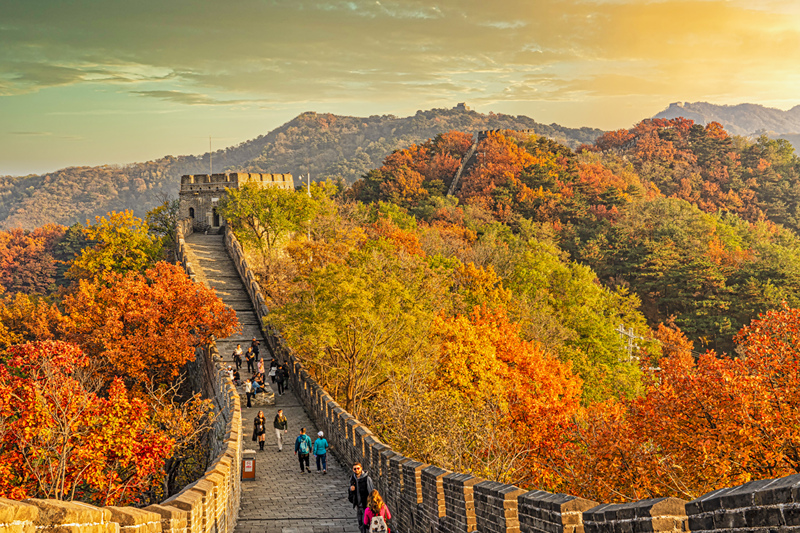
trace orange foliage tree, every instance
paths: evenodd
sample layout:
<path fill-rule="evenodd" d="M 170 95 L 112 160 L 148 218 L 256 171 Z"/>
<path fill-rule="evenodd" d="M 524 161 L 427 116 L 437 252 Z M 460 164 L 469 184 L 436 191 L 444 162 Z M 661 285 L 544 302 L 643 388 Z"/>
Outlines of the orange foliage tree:
<path fill-rule="evenodd" d="M 88 369 L 90 362 L 77 346 L 61 342 L 47 341 L 10 347 L 10 358 L 0 368 L 0 465 L 0 496 L 13 499 L 46 498 L 66 500 L 77 499 L 101 505 L 123 505 L 137 502 L 137 494 L 149 488 L 172 449 L 173 441 L 151 422 L 147 403 L 129 395 L 121 381 L 114 380 L 103 398 L 96 393 L 99 386 Z"/>
<path fill-rule="evenodd" d="M 43 294 L 52 289 L 57 279 L 58 264 L 55 258 L 55 247 L 66 232 L 66 227 L 51 224 L 31 231 L 25 231 L 19 228 L 6 231 L 0 231 L 0 284 L 9 292 L 39 293 Z"/>
<path fill-rule="evenodd" d="M 450 468 L 461 469 L 504 482 L 536 484 L 547 478 L 548 474 L 540 458 L 550 455 L 555 436 L 565 429 L 579 405 L 581 382 L 571 371 L 570 366 L 547 354 L 535 343 L 523 340 L 520 336 L 518 325 L 510 321 L 503 311 L 476 307 L 470 316 L 438 317 L 431 330 L 438 346 L 429 378 L 421 393 L 431 405 L 446 409 L 447 415 L 444 420 L 420 423 L 421 438 L 405 445 L 413 447 L 415 456 L 425 455 Z"/>
<path fill-rule="evenodd" d="M 234 311 L 223 304 L 211 290 L 190 280 L 179 266 L 160 262 L 143 272 L 131 271 L 124 274 L 108 273 L 104 280 L 81 280 L 76 291 L 64 298 L 64 305 L 66 313 L 64 328 L 66 337 L 79 345 L 92 357 L 102 361 L 99 371 L 108 376 L 123 376 L 130 381 L 146 381 L 152 379 L 161 382 L 173 379 L 178 376 L 181 367 L 195 356 L 195 348 L 208 343 L 215 337 L 226 337 L 239 328 Z"/>
<path fill-rule="evenodd" d="M 670 496 L 692 499 L 714 489 L 741 484 L 751 480 L 786 476 L 800 472 L 800 358 L 800 310 L 786 307 L 778 311 L 772 311 L 742 329 L 736 338 L 742 358 L 732 359 L 707 352 L 695 360 L 678 334 L 670 336 L 676 343 L 654 373 L 646 395 L 638 399 L 593 406 L 573 429 L 559 456 L 565 461 L 553 469 L 561 472 L 565 490 L 604 501 L 615 501 Z"/>

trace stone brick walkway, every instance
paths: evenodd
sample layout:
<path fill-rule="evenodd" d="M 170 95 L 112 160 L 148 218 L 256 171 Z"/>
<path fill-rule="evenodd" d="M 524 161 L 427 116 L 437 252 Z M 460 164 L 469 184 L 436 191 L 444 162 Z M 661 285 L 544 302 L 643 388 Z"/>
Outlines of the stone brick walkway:
<path fill-rule="evenodd" d="M 297 458 L 294 454 L 294 441 L 303 426 L 314 441 L 318 430 L 311 422 L 297 398 L 290 391 L 282 396 L 276 395 L 276 405 L 263 408 L 268 424 L 265 452 L 256 451 L 256 481 L 242 481 L 242 500 L 235 533 L 358 533 L 354 509 L 347 500 L 347 486 L 350 470 L 341 466 L 332 454 L 328 452 L 328 475 L 318 474 L 311 455 L 312 473 L 301 474 Z M 225 249 L 223 237 L 219 235 L 192 234 L 186 239 L 188 254 L 199 281 L 215 289 L 224 302 L 235 310 L 244 330 L 242 334 L 216 341 L 218 348 L 225 361 L 234 364 L 231 355 L 238 342 L 246 350 L 254 336 L 261 342 L 263 356 L 270 354 L 261 334 L 257 318 L 236 270 Z M 272 421 L 280 407 L 290 423 L 282 453 L 278 451 Z M 243 404 L 242 415 L 246 436 L 252 434 L 252 422 L 258 412 L 258 408 L 246 408 Z M 246 437 L 244 444 L 245 449 L 259 450 L 257 444 Z"/>

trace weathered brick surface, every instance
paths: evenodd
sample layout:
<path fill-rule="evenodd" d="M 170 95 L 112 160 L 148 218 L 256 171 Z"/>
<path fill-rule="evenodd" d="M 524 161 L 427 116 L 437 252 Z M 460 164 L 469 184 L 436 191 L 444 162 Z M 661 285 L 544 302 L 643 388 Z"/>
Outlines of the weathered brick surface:
<path fill-rule="evenodd" d="M 518 500 L 518 508 L 521 531 L 525 533 L 559 533 L 563 531 L 578 532 L 584 531 L 583 512 L 598 506 L 598 502 L 588 500 L 565 494 L 554 494 L 543 491 L 531 491 L 521 496 Z"/>
<path fill-rule="evenodd" d="M 602 505 L 586 510 L 583 514 L 583 520 L 584 530 L 588 533 L 612 531 L 622 533 L 644 531 L 677 532 L 687 531 L 686 501 L 674 498 L 659 498 L 621 504 Z"/>
<path fill-rule="evenodd" d="M 782 478 L 753 481 L 737 487 L 725 488 L 705 494 L 687 504 L 688 528 L 692 531 L 706 532 L 717 531 L 731 532 L 776 531 L 786 532 L 800 529 L 800 474 Z"/>

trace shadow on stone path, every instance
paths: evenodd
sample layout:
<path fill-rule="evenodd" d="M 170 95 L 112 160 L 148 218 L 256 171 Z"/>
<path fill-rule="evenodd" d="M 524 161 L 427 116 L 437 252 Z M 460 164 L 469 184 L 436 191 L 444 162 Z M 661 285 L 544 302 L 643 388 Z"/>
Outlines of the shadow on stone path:
<path fill-rule="evenodd" d="M 318 430 L 309 419 L 298 399 L 289 391 L 282 396 L 275 395 L 276 405 L 262 408 L 268 422 L 265 451 L 256 451 L 256 481 L 242 481 L 242 499 L 235 533 L 358 533 L 355 511 L 347 500 L 347 485 L 351 467 L 343 468 L 332 454 L 328 452 L 328 475 L 317 474 L 313 454 L 310 459 L 313 472 L 301 474 L 293 443 L 302 426 L 315 441 Z M 224 302 L 235 310 L 244 332 L 216 342 L 225 363 L 233 364 L 232 352 L 238 342 L 246 349 L 253 337 L 260 341 L 263 355 L 269 351 L 260 331 L 257 318 L 233 263 L 225 250 L 223 236 L 192 234 L 186 240 L 188 256 L 195 269 L 197 280 L 215 289 Z M 278 452 L 272 422 L 279 407 L 283 409 L 289 423 L 289 430 L 285 437 L 283 452 Z M 248 408 L 242 405 L 242 416 L 245 432 L 244 449 L 258 450 L 257 443 L 251 440 L 253 420 L 260 408 Z"/>

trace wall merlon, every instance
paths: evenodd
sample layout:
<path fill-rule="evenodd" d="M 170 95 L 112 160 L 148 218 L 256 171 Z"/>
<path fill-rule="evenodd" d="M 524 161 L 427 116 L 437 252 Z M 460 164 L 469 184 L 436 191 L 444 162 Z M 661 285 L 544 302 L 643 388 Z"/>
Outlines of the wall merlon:
<path fill-rule="evenodd" d="M 160 516 L 161 522 L 161 529 L 162 533 L 185 533 L 187 526 L 187 512 L 173 507 L 167 507 L 160 505 L 151 505 L 144 509 Z"/>
<path fill-rule="evenodd" d="M 162 523 L 160 515 L 146 510 L 129 507 L 119 507 L 109 506 L 104 508 L 111 511 L 111 521 L 119 524 L 119 529 L 121 533 L 162 533 Z"/>
<path fill-rule="evenodd" d="M 39 516 L 39 511 L 38 507 L 22 502 L 0 498 L 0 530 L 4 533 L 34 533 Z"/>

